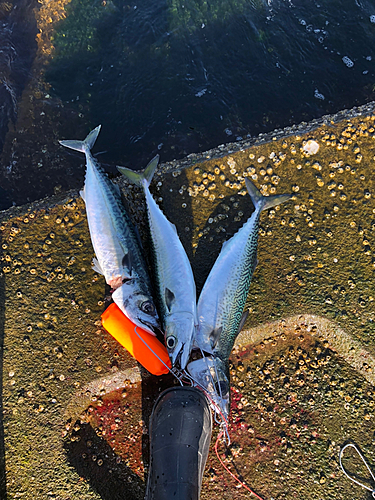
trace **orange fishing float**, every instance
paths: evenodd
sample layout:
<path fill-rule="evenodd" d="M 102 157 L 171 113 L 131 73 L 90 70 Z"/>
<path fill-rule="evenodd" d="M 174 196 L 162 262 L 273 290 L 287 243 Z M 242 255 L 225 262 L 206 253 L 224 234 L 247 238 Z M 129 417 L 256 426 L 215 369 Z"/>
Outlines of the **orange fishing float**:
<path fill-rule="evenodd" d="M 152 374 L 157 375 L 167 374 L 172 366 L 168 354 L 166 347 L 154 336 L 145 330 L 137 326 L 137 332 L 135 332 L 136 325 L 127 318 L 115 303 L 112 303 L 103 313 L 101 317 L 103 327 L 145 368 Z"/>

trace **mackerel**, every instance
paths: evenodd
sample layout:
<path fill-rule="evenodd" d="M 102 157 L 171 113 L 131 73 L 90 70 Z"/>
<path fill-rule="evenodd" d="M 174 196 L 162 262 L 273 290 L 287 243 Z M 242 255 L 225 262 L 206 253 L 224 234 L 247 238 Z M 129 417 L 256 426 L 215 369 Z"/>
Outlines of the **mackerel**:
<path fill-rule="evenodd" d="M 230 390 L 229 357 L 236 338 L 243 326 L 248 314 L 244 309 L 253 273 L 257 263 L 257 249 L 260 213 L 265 209 L 270 208 L 290 199 L 290 195 L 280 195 L 264 197 L 247 177 L 246 185 L 255 209 L 250 218 L 234 236 L 224 243 L 221 251 L 205 283 L 199 298 L 197 309 L 199 324 L 194 341 L 194 347 L 201 351 L 203 358 L 190 362 L 187 367 L 188 372 L 196 383 L 205 391 L 213 402 L 216 410 L 227 422 L 230 409 Z"/>
<path fill-rule="evenodd" d="M 222 249 L 213 266 L 201 292 L 197 307 L 199 323 L 195 339 L 196 346 L 207 352 L 218 356 L 223 360 L 228 360 L 235 341 L 245 321 L 248 311 L 244 313 L 244 309 L 253 273 L 257 263 L 257 250 L 260 214 L 263 210 L 273 207 L 290 199 L 291 195 L 286 194 L 264 197 L 251 181 L 246 177 L 246 185 L 255 209 L 251 216 L 238 232 L 222 245 Z"/>
<path fill-rule="evenodd" d="M 89 229 L 92 243 L 96 257 L 93 261 L 93 269 L 103 275 L 106 281 L 114 291 L 112 296 L 114 301 L 123 312 L 132 322 L 153 334 L 160 327 L 157 313 L 152 296 L 152 288 L 145 260 L 138 236 L 131 220 L 122 203 L 119 188 L 114 185 L 100 165 L 92 156 L 91 150 L 102 127 L 98 126 L 82 141 L 71 140 L 59 141 L 65 147 L 84 153 L 86 158 L 86 172 L 84 189 L 80 193 L 85 203 Z"/>
<path fill-rule="evenodd" d="M 165 333 L 165 342 L 173 367 L 177 362 L 183 370 L 186 366 L 192 345 L 193 338 L 197 324 L 196 293 L 194 278 L 190 263 L 177 233 L 176 227 L 170 223 L 158 206 L 150 193 L 149 186 L 158 164 L 159 156 L 155 156 L 143 172 L 136 172 L 124 167 L 117 167 L 119 171 L 135 184 L 142 188 L 145 194 L 152 245 L 154 272 L 154 277 L 158 295 L 162 325 Z"/>

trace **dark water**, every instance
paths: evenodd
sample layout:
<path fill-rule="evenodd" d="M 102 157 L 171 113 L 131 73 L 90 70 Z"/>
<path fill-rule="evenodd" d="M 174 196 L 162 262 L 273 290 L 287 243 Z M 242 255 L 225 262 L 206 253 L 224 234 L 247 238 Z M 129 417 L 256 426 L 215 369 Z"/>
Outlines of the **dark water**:
<path fill-rule="evenodd" d="M 35 36 L 37 32 L 33 11 L 37 3 L 33 0 L 21 0 L 13 4 L 5 2 L 0 2 L 0 148 L 2 148 L 5 135 L 7 131 L 9 121 L 16 122 L 17 116 L 17 101 L 29 76 L 29 71 L 36 52 L 37 45 L 35 40 Z"/>
<path fill-rule="evenodd" d="M 66 9 L 67 17 L 56 25 L 53 42 L 55 49 L 54 56 L 45 69 L 45 78 L 51 85 L 51 95 L 61 99 L 65 106 L 82 113 L 87 121 L 87 128 L 102 123 L 100 147 L 108 152 L 100 158 L 105 164 L 119 163 L 141 168 L 156 152 L 160 152 L 162 161 L 183 157 L 187 154 L 208 149 L 222 143 L 236 140 L 368 102 L 375 98 L 375 2 L 355 0 L 267 0 L 163 0 L 159 2 L 144 0 L 129 3 L 119 0 L 72 0 Z M 7 95 L 3 105 L 3 113 L 14 119 L 12 104 Z M 62 123 L 66 136 L 83 133 L 73 130 L 69 123 Z M 22 60 L 26 71 L 29 63 L 22 55 L 22 48 L 17 48 L 14 55 Z M 71 183 L 83 184 L 83 171 Z M 53 191 L 53 173 L 45 194 Z M 24 38 L 24 45 L 32 53 L 32 44 Z M 31 182 L 28 199 L 33 199 Z M 32 28 L 24 32 L 34 34 Z"/>
<path fill-rule="evenodd" d="M 65 101 L 79 99 L 89 106 L 92 123 L 103 123 L 103 132 L 112 158 L 141 165 L 159 149 L 164 160 L 213 147 L 221 143 L 312 118 L 366 101 L 373 96 L 375 52 L 375 23 L 370 16 L 375 14 L 375 3 L 350 0 L 289 1 L 237 0 L 214 0 L 207 2 L 195 0 L 141 1 L 128 4 L 114 0 L 106 3 L 83 0 L 73 0 L 68 9 L 68 18 L 60 24 L 55 38 L 58 49 L 47 74 L 56 94 Z"/>
<path fill-rule="evenodd" d="M 0 2 L 0 151 L 2 150 L 9 123 L 15 124 L 17 120 L 17 102 L 27 81 L 30 77 L 30 68 L 36 52 L 37 45 L 35 39 L 37 31 L 33 10 L 37 4 L 36 0 L 21 0 L 13 2 Z M 0 209 L 8 207 L 11 203 L 11 199 L 0 184 Z"/>

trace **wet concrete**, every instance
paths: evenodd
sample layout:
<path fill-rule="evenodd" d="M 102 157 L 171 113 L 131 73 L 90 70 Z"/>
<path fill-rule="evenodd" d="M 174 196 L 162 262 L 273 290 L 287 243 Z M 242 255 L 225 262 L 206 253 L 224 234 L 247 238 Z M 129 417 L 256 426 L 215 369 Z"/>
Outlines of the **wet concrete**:
<path fill-rule="evenodd" d="M 227 465 L 243 477 L 263 498 L 369 498 L 366 492 L 349 482 L 338 469 L 338 449 L 347 440 L 356 440 L 370 463 L 374 464 L 374 275 L 375 215 L 373 169 L 375 154 L 375 117 L 373 105 L 256 139 L 253 144 L 239 143 L 163 165 L 150 188 L 165 212 L 175 224 L 192 263 L 199 290 L 224 241 L 242 226 L 253 209 L 243 184 L 247 174 L 265 194 L 293 192 L 293 200 L 262 214 L 257 267 L 248 298 L 249 317 L 232 356 L 232 404 L 230 453 L 219 447 Z M 147 464 L 147 423 L 153 402 L 162 389 L 175 382 L 169 377 L 153 378 L 138 369 L 135 361 L 100 327 L 100 315 L 106 304 L 106 290 L 103 279 L 91 269 L 92 252 L 83 203 L 77 191 L 73 191 L 1 213 L 1 274 L 2 390 L 4 434 L 0 440 L 0 468 L 5 455 L 6 494 L 8 498 L 53 498 L 57 499 L 142 498 Z M 202 498 L 244 498 L 249 494 L 236 486 L 211 452 L 205 473 Z M 144 206 L 141 193 L 120 179 L 133 217 L 146 238 Z M 349 450 L 345 462 L 350 471 L 360 464 Z M 315 145 L 307 140 L 316 142 L 320 149 L 310 156 L 306 149 Z M 65 156 L 60 156 L 60 169 L 64 167 Z"/>

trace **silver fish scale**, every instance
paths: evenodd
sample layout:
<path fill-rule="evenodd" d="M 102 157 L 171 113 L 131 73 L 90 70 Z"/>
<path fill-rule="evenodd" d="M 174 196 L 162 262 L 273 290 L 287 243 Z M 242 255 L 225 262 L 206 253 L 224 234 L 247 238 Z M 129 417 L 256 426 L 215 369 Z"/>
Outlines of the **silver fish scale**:
<path fill-rule="evenodd" d="M 151 289 L 151 285 L 148 273 L 146 272 L 147 266 L 143 252 L 138 242 L 138 237 L 135 231 L 134 226 L 129 216 L 122 203 L 121 196 L 112 182 L 108 177 L 106 173 L 99 163 L 95 159 L 91 157 L 94 170 L 98 173 L 97 180 L 105 193 L 109 204 L 108 208 L 110 212 L 116 229 L 117 235 L 125 251 L 130 253 L 133 261 L 132 277 L 136 276 L 141 278 L 139 284 L 141 289 L 145 291 L 149 294 Z"/>
<path fill-rule="evenodd" d="M 152 222 L 153 217 L 148 204 L 149 226 L 154 273 L 153 280 L 157 292 L 158 304 L 160 307 L 160 314 L 163 323 L 163 327 L 166 327 L 165 320 L 169 315 L 177 310 L 185 310 L 187 301 L 185 291 L 181 285 L 181 281 L 185 280 L 185 273 L 183 263 L 185 252 L 180 242 L 181 255 L 174 254 L 173 258 L 167 253 L 166 242 L 168 247 L 174 243 L 168 239 L 168 232 L 160 233 L 163 228 Z M 169 312 L 165 296 L 165 287 L 169 287 L 176 296 L 175 302 Z M 169 229 L 171 225 L 162 213 L 162 211 L 158 208 L 160 215 L 165 221 L 165 225 L 164 230 Z M 196 299 L 194 294 L 194 300 L 189 300 L 195 304 Z M 176 233 L 176 240 L 179 238 Z M 172 233 L 175 234 L 174 228 Z M 186 263 L 188 261 L 186 256 Z"/>
<path fill-rule="evenodd" d="M 239 279 L 236 283 L 233 279 L 233 288 L 227 290 L 227 300 L 230 300 L 230 308 L 229 313 L 223 322 L 223 334 L 220 334 L 219 338 L 214 350 L 214 354 L 220 356 L 221 359 L 228 359 L 238 333 L 239 326 L 249 291 L 257 256 L 257 249 L 260 211 L 254 225 L 254 229 L 249 238 L 246 246 L 244 259 L 238 270 L 239 274 Z"/>
<path fill-rule="evenodd" d="M 158 257 L 157 239 L 151 236 L 150 240 L 151 246 L 151 254 L 153 265 L 153 281 L 155 288 L 155 292 L 157 297 L 157 301 L 163 332 L 165 328 L 165 319 L 168 313 L 164 297 L 162 293 L 162 285 L 160 269 L 160 265 Z M 151 229 L 149 226 L 150 231 L 151 233 Z"/>

